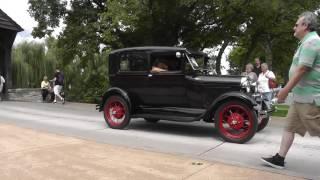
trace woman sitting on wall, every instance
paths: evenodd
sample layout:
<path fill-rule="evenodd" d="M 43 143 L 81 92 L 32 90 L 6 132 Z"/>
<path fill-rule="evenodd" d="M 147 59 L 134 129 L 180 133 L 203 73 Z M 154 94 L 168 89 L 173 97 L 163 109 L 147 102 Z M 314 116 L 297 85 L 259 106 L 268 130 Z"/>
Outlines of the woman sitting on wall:
<path fill-rule="evenodd" d="M 47 76 L 45 76 L 44 75 L 43 80 L 41 83 L 41 87 L 42 101 L 45 102 L 48 95 L 51 91 L 50 81 L 49 83 Z"/>

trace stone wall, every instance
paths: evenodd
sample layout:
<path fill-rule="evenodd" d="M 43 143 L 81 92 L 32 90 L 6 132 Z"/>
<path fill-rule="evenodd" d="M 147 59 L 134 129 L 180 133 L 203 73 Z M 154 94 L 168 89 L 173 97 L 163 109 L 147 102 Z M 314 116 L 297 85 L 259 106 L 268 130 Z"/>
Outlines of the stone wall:
<path fill-rule="evenodd" d="M 42 102 L 41 89 L 39 88 L 27 88 L 23 89 L 8 89 L 7 95 L 6 98 L 7 100 L 16 101 L 33 102 Z"/>

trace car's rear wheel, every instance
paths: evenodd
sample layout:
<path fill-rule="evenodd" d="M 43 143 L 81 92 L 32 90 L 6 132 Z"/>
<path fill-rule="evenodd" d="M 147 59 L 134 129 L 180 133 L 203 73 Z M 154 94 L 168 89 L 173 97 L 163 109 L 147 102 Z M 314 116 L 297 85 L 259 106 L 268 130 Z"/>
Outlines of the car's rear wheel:
<path fill-rule="evenodd" d="M 129 124 L 130 120 L 130 116 L 128 104 L 122 97 L 118 96 L 111 96 L 105 101 L 104 108 L 104 117 L 106 122 L 110 128 L 117 129 L 122 129 L 126 127 Z"/>
<path fill-rule="evenodd" d="M 149 123 L 156 123 L 161 119 L 151 118 L 145 118 L 145 121 Z"/>
<path fill-rule="evenodd" d="M 258 124 L 257 123 L 257 118 L 255 113 L 248 105 L 237 100 L 233 100 L 228 102 L 223 103 L 218 109 L 215 114 L 215 126 L 217 129 L 220 136 L 225 140 L 229 142 L 238 143 L 244 143 L 248 141 L 253 137 L 256 132 Z"/>

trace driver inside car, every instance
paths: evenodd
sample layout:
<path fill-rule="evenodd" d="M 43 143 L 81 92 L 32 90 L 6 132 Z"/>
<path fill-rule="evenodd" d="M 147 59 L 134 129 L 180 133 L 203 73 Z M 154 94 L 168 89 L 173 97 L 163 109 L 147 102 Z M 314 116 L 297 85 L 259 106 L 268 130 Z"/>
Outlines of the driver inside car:
<path fill-rule="evenodd" d="M 156 73 L 168 71 L 168 65 L 161 61 L 155 61 L 154 65 L 152 67 L 151 71 L 152 73 Z"/>

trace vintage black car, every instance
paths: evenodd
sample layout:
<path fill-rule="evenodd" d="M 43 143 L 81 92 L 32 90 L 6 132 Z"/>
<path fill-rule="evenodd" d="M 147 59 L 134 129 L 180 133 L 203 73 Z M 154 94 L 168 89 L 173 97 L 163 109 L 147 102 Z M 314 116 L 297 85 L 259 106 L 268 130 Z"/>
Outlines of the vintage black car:
<path fill-rule="evenodd" d="M 207 55 L 201 52 L 193 52 L 184 48 L 172 47 L 133 47 L 112 51 L 109 56 L 109 74 L 110 88 L 103 94 L 101 102 L 96 108 L 103 112 L 105 120 L 110 128 L 119 129 L 125 128 L 129 123 L 132 118 L 143 118 L 148 122 L 156 122 L 160 120 L 166 120 L 184 122 L 198 121 L 202 120 L 209 123 L 214 122 L 220 136 L 226 141 L 238 143 L 244 143 L 250 140 L 256 132 L 263 129 L 267 124 L 269 120 L 269 112 L 258 94 L 254 92 L 255 89 L 248 77 L 241 76 L 221 75 L 217 75 L 212 67 L 212 62 Z"/>

